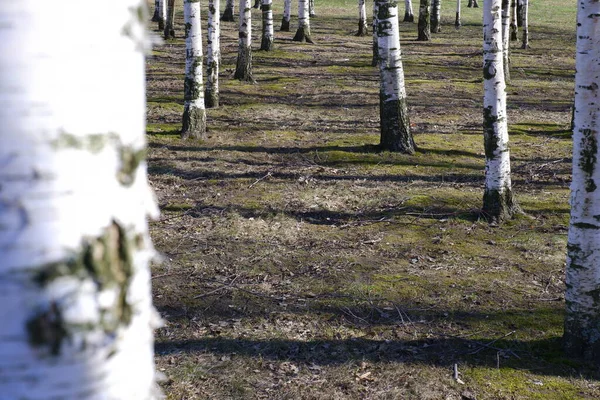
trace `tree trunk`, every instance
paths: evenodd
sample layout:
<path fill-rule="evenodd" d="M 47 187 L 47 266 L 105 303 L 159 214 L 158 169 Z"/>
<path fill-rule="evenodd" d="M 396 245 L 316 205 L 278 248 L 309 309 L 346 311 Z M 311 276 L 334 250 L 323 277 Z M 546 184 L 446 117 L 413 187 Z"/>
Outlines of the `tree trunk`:
<path fill-rule="evenodd" d="M 160 0 L 155 0 L 155 4 L 153 16 L 151 20 L 151 22 L 158 22 L 160 17 L 159 16 Z"/>
<path fill-rule="evenodd" d="M 414 17 L 412 5 L 412 1 L 410 0 L 405 0 L 405 12 L 403 22 L 414 22 Z"/>
<path fill-rule="evenodd" d="M 205 104 L 206 108 L 214 108 L 219 107 L 219 83 L 220 47 L 220 23 L 219 19 L 220 7 L 220 0 L 208 0 L 208 18 L 207 22 L 208 26 L 207 43 L 207 80 L 205 92 Z"/>
<path fill-rule="evenodd" d="M 239 8 L 240 12 L 239 23 L 239 46 L 236 67 L 234 78 L 243 81 L 255 82 L 252 75 L 252 59 L 251 36 L 251 5 L 250 0 L 240 0 Z"/>
<path fill-rule="evenodd" d="M 81 1 L 65 0 L 60 3 L 21 0 L 7 3 L 0 10 L 0 85 L 3 89 L 0 111 L 0 308 L 0 398 L 7 399 L 153 399 L 160 397 L 155 385 L 152 327 L 158 321 L 151 303 L 149 261 L 155 254 L 148 232 L 147 216 L 157 217 L 158 213 L 146 176 L 144 68 L 146 5 L 142 0 L 108 0 L 94 11 L 94 18 L 81 18 Z M 59 19 L 65 19 L 78 35 L 67 35 L 53 25 Z"/>
<path fill-rule="evenodd" d="M 517 5 L 516 7 L 517 0 L 511 0 L 511 13 L 510 34 L 510 40 L 515 42 L 518 38 L 517 16 Z"/>
<path fill-rule="evenodd" d="M 316 14 L 314 0 L 308 0 L 308 2 L 309 16 L 312 18 L 316 17 Z"/>
<path fill-rule="evenodd" d="M 457 0 L 456 9 L 455 28 L 458 29 L 461 27 L 461 0 Z"/>
<path fill-rule="evenodd" d="M 518 27 L 522 27 L 523 25 L 523 0 L 517 0 L 517 12 L 516 10 L 517 16 L 517 25 Z"/>
<path fill-rule="evenodd" d="M 160 31 L 164 31 L 165 21 L 166 23 L 167 11 L 166 0 L 158 0 L 159 8 L 159 18 L 157 22 L 158 22 L 158 30 Z"/>
<path fill-rule="evenodd" d="M 486 0 L 484 4 L 483 17 L 483 31 L 484 35 L 483 48 L 483 69 L 484 85 L 483 118 L 485 156 L 486 160 L 485 177 L 485 190 L 483 200 L 483 215 L 492 221 L 499 222 L 511 218 L 518 209 L 512 193 L 510 170 L 510 163 L 506 109 L 506 97 L 502 56 L 502 43 L 501 0 Z"/>
<path fill-rule="evenodd" d="M 311 37 L 310 28 L 310 18 L 309 13 L 308 0 L 298 0 L 298 18 L 299 24 L 298 29 L 293 39 L 293 41 L 305 42 L 310 43 L 314 43 Z"/>
<path fill-rule="evenodd" d="M 221 17 L 221 21 L 229 22 L 233 22 L 234 20 L 234 10 L 235 0 L 226 0 L 226 6 L 222 16 Z"/>
<path fill-rule="evenodd" d="M 597 28 L 600 22 L 600 3 L 596 0 L 580 0 L 577 19 L 576 71 L 575 80 L 575 112 L 573 136 L 573 150 L 570 227 L 568 235 L 566 277 L 564 344 L 567 354 L 583 358 L 599 367 L 600 363 L 600 286 L 600 192 L 595 182 L 600 182 L 600 168 L 596 165 L 600 155 L 598 143 L 599 134 L 600 102 L 599 88 L 600 82 L 600 33 Z"/>
<path fill-rule="evenodd" d="M 441 32 L 440 14 L 441 12 L 441 0 L 432 0 L 431 5 L 430 23 L 431 25 L 430 29 L 432 33 L 437 33 Z"/>
<path fill-rule="evenodd" d="M 380 66 L 380 126 L 381 136 L 380 145 L 382 149 L 410 154 L 414 153 L 415 145 L 410 130 L 405 90 L 398 21 L 398 11 L 397 2 L 390 0 L 374 0 L 378 3 L 377 22 L 377 30 Z"/>
<path fill-rule="evenodd" d="M 281 27 L 280 30 L 281 31 L 289 32 L 290 30 L 291 9 L 292 1 L 290 0 L 284 0 L 284 8 Z"/>
<path fill-rule="evenodd" d="M 261 0 L 255 0 L 255 2 L 253 8 L 258 9 L 261 5 Z"/>
<path fill-rule="evenodd" d="M 186 61 L 184 87 L 184 111 L 182 119 L 183 128 L 180 136 L 184 139 L 190 138 L 199 139 L 204 138 L 206 133 L 206 114 L 204 100 L 204 92 L 202 70 L 203 66 L 202 39 L 200 8 L 200 4 L 198 0 L 184 0 L 184 12 L 186 55 Z"/>
<path fill-rule="evenodd" d="M 366 9 L 365 0 L 358 0 L 359 17 L 358 26 L 358 30 L 356 36 L 363 37 L 361 36 L 366 36 L 368 33 L 366 18 Z"/>
<path fill-rule="evenodd" d="M 501 0 L 502 9 L 502 13 L 501 17 L 502 21 L 502 44 L 503 64 L 505 83 L 510 83 L 509 55 L 509 51 L 510 21 L 510 11 L 509 0 Z"/>
<path fill-rule="evenodd" d="M 175 0 L 168 0 L 167 15 L 166 21 L 164 29 L 164 37 L 166 40 L 175 38 L 174 21 L 175 4 Z"/>
<path fill-rule="evenodd" d="M 529 46 L 528 27 L 528 0 L 523 0 L 522 13 L 522 44 L 521 48 L 523 49 L 527 49 L 531 46 Z"/>
<path fill-rule="evenodd" d="M 372 67 L 379 65 L 379 57 L 378 40 L 377 29 L 378 23 L 377 19 L 378 9 L 378 5 L 377 1 L 373 1 L 373 10 L 372 31 L 373 35 L 372 54 L 373 52 L 372 59 Z"/>
<path fill-rule="evenodd" d="M 478 8 L 479 6 L 477 2 L 477 0 L 469 0 L 468 3 L 467 7 L 470 8 Z"/>
<path fill-rule="evenodd" d="M 429 41 L 431 37 L 430 16 L 430 12 L 431 0 L 420 0 L 419 16 L 418 25 L 418 41 Z"/>
<path fill-rule="evenodd" d="M 262 31 L 261 50 L 266 51 L 272 50 L 274 38 L 273 18 L 272 9 L 272 0 L 262 0 L 261 10 L 262 12 Z"/>

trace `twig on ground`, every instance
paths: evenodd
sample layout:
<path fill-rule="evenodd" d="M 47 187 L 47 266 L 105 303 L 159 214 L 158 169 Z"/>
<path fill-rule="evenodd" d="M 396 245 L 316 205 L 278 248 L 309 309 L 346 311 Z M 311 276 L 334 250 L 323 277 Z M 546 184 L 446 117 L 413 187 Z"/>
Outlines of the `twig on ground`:
<path fill-rule="evenodd" d="M 251 188 L 258 183 L 263 180 L 267 178 L 272 176 L 272 172 L 270 170 L 267 174 L 257 179 L 255 182 L 248 186 L 248 188 Z"/>

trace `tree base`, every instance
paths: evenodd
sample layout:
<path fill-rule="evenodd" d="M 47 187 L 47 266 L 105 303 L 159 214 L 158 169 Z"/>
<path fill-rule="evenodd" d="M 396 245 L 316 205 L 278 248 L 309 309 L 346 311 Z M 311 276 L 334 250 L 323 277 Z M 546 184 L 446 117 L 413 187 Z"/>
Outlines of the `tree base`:
<path fill-rule="evenodd" d="M 208 108 L 218 108 L 219 106 L 219 96 L 218 92 L 209 92 L 207 89 L 205 92 L 205 107 Z"/>
<path fill-rule="evenodd" d="M 158 24 L 158 30 L 160 31 L 164 31 L 164 21 L 165 20 L 159 19 Z"/>
<path fill-rule="evenodd" d="M 563 339 L 563 343 L 564 349 L 567 355 L 582 358 L 587 361 L 593 363 L 595 366 L 600 367 L 600 339 L 592 340 L 600 337 L 599 320 L 594 323 L 585 323 L 576 315 L 571 315 L 567 312 L 565 319 L 565 323 Z"/>
<path fill-rule="evenodd" d="M 182 121 L 183 127 L 182 126 L 181 139 L 187 139 L 191 138 L 194 139 L 204 139 L 206 135 L 206 114 L 205 110 L 192 106 L 186 106 L 184 110 Z"/>
<path fill-rule="evenodd" d="M 403 22 L 414 22 L 414 16 L 413 14 L 405 13 L 404 17 Z"/>
<path fill-rule="evenodd" d="M 231 8 L 226 8 L 223 13 L 220 19 L 221 21 L 228 22 L 234 22 L 233 9 Z"/>
<path fill-rule="evenodd" d="M 237 60 L 235 73 L 234 74 L 234 79 L 237 79 L 241 81 L 254 82 L 252 74 L 252 48 L 249 46 L 244 48 L 240 47 Z"/>
<path fill-rule="evenodd" d="M 355 36 L 359 37 L 363 37 L 367 35 L 368 33 L 368 29 L 365 20 L 359 20 L 358 26 L 358 30 Z"/>
<path fill-rule="evenodd" d="M 310 30 L 307 29 L 303 27 L 299 27 L 293 39 L 291 40 L 299 42 L 304 42 L 312 44 L 314 43 L 312 39 L 310 34 Z"/>
<path fill-rule="evenodd" d="M 273 48 L 273 37 L 263 36 L 261 41 L 261 45 L 260 50 L 263 51 L 271 51 Z"/>
<path fill-rule="evenodd" d="M 151 20 L 151 22 L 157 22 L 161 19 L 160 18 L 158 11 L 158 8 L 155 8 L 155 10 L 153 16 Z"/>
<path fill-rule="evenodd" d="M 391 101 L 380 101 L 380 148 L 385 150 L 407 154 L 414 154 L 416 147 L 410 129 L 406 99 L 400 99 Z"/>
<path fill-rule="evenodd" d="M 461 23 L 460 14 L 458 13 L 456 13 L 455 24 L 455 28 L 458 29 L 460 28 L 462 24 Z"/>
<path fill-rule="evenodd" d="M 497 223 L 510 219 L 517 214 L 524 214 L 516 202 L 513 196 L 512 190 L 505 188 L 503 192 L 496 190 L 485 190 L 483 198 L 483 202 L 482 215 L 488 222 Z"/>
<path fill-rule="evenodd" d="M 289 32 L 290 30 L 290 21 L 289 19 L 287 20 L 284 18 L 283 17 L 280 29 L 280 31 Z"/>

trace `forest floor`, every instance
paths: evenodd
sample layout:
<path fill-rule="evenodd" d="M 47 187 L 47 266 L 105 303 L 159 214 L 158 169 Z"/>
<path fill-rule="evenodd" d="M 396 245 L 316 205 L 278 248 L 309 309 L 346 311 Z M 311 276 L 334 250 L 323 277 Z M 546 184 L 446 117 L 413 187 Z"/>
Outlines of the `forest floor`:
<path fill-rule="evenodd" d="M 531 50 L 520 50 L 520 42 L 511 42 L 512 80 L 507 89 L 514 192 L 525 213 L 502 225 L 491 225 L 480 218 L 484 177 L 482 121 L 482 44 L 481 9 L 463 8 L 463 28 L 454 30 L 454 7 L 443 10 L 443 31 L 426 43 L 416 41 L 417 24 L 401 22 L 401 37 L 412 131 L 419 150 L 414 156 L 379 151 L 378 70 L 371 66 L 372 36 L 356 37 L 357 13 L 355 1 L 327 0 L 317 3 L 317 17 L 311 21 L 315 45 L 292 42 L 296 20 L 292 21 L 292 32 L 276 32 L 274 52 L 259 52 L 260 12 L 253 9 L 254 84 L 232 80 L 237 52 L 237 23 L 222 23 L 221 107 L 207 111 L 208 137 L 203 141 L 183 141 L 179 138 L 183 99 L 184 47 L 181 9 L 177 13 L 177 39 L 157 45 L 147 61 L 149 173 L 163 215 L 151 224 L 151 235 L 165 262 L 153 266 L 153 296 L 166 326 L 156 331 L 156 362 L 167 379 L 161 384 L 169 399 L 600 399 L 599 373 L 583 361 L 566 357 L 561 348 L 565 259 L 571 155 L 570 122 L 574 81 L 575 0 L 541 0 L 532 4 L 530 19 Z M 275 27 L 279 27 L 282 4 L 275 3 Z"/>

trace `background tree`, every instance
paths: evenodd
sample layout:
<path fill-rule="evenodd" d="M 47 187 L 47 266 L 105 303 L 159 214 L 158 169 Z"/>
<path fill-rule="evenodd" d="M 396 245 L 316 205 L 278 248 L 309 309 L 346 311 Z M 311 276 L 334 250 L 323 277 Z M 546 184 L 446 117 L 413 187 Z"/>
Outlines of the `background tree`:
<path fill-rule="evenodd" d="M 410 131 L 403 70 L 398 21 L 398 11 L 397 2 L 392 0 L 374 0 L 377 4 L 377 31 L 379 55 L 380 77 L 380 128 L 381 136 L 380 145 L 383 149 L 411 154 L 415 152 L 415 145 Z"/>
<path fill-rule="evenodd" d="M 510 33 L 510 40 L 515 42 L 518 38 L 517 16 L 517 0 L 511 0 L 511 12 Z"/>
<path fill-rule="evenodd" d="M 225 9 L 222 16 L 221 15 L 221 20 L 227 22 L 233 22 L 234 20 L 234 10 L 235 0 L 226 0 L 226 4 Z"/>
<path fill-rule="evenodd" d="M 359 17 L 358 26 L 358 30 L 356 36 L 366 36 L 368 32 L 367 26 L 366 15 L 366 9 L 365 0 L 359 0 L 358 3 Z"/>
<path fill-rule="evenodd" d="M 484 64 L 483 68 L 484 86 L 483 113 L 484 142 L 486 163 L 485 172 L 485 185 L 483 201 L 483 214 L 492 221 L 500 222 L 511 217 L 518 209 L 512 193 L 510 168 L 510 157 L 508 143 L 508 132 L 506 110 L 506 96 L 502 55 L 502 43 L 501 0 L 485 0 L 483 10 L 483 58 Z"/>
<path fill-rule="evenodd" d="M 171 39 L 175 37 L 174 22 L 175 4 L 175 0 L 168 0 L 167 5 L 167 12 L 165 25 L 164 30 L 164 39 Z"/>
<path fill-rule="evenodd" d="M 316 17 L 316 13 L 314 0 L 307 0 L 308 2 L 309 16 L 312 17 Z"/>
<path fill-rule="evenodd" d="M 184 0 L 184 12 L 186 55 L 186 61 L 184 87 L 184 110 L 182 120 L 183 126 L 181 136 L 183 138 L 204 138 L 206 131 L 206 114 L 204 100 L 204 96 L 203 77 L 202 72 L 203 64 L 201 20 L 200 13 L 200 2 L 197 0 Z"/>
<path fill-rule="evenodd" d="M 412 5 L 412 1 L 410 0 L 405 0 L 405 12 L 403 22 L 414 22 L 414 17 Z"/>
<path fill-rule="evenodd" d="M 373 8 L 372 31 L 373 35 L 372 54 L 372 67 L 379 65 L 379 57 L 378 38 L 377 29 L 378 23 L 377 19 L 378 7 L 378 3 L 374 0 L 373 3 Z"/>
<path fill-rule="evenodd" d="M 505 80 L 506 84 L 510 82 L 509 54 L 510 36 L 510 9 L 509 0 L 501 0 L 502 12 L 501 18 L 502 22 L 502 43 L 503 67 Z"/>
<path fill-rule="evenodd" d="M 290 31 L 291 8 L 292 4 L 292 0 L 284 0 L 284 8 L 281 26 L 279 31 L 286 31 L 286 32 Z"/>
<path fill-rule="evenodd" d="M 309 43 L 313 43 L 310 32 L 310 18 L 309 13 L 308 0 L 298 0 L 298 23 L 299 23 L 297 31 L 293 39 L 293 41 L 305 42 Z"/>
<path fill-rule="evenodd" d="M 261 8 L 262 14 L 262 36 L 261 45 L 260 49 L 264 51 L 268 51 L 272 50 L 274 38 L 273 18 L 272 7 L 272 0 L 262 0 Z"/>
<path fill-rule="evenodd" d="M 596 183 L 600 181 L 600 169 L 597 164 L 600 154 L 598 145 L 600 129 L 600 97 L 599 93 L 600 77 L 600 4 L 597 0 L 581 0 L 578 7 L 575 88 L 575 113 L 573 135 L 573 150 L 570 223 L 568 235 L 566 277 L 564 344 L 567 354 L 583 357 L 597 366 L 600 365 L 600 278 L 600 193 Z"/>
<path fill-rule="evenodd" d="M 459 29 L 461 25 L 461 0 L 457 0 L 456 3 L 456 8 L 455 27 L 457 29 Z"/>
<path fill-rule="evenodd" d="M 253 82 L 254 80 L 252 74 L 252 58 L 251 35 L 251 5 L 250 0 L 240 0 L 239 9 L 240 9 L 239 24 L 239 30 L 238 53 L 234 78 L 240 80 Z"/>
<path fill-rule="evenodd" d="M 479 6 L 477 0 L 469 0 L 468 3 L 467 7 L 470 8 L 478 8 Z"/>
<path fill-rule="evenodd" d="M 167 14 L 166 0 L 157 0 L 158 2 L 158 30 L 163 32 Z"/>
<path fill-rule="evenodd" d="M 429 41 L 431 37 L 430 16 L 430 12 L 431 0 L 420 0 L 419 14 L 418 27 L 418 41 Z"/>
<path fill-rule="evenodd" d="M 0 7 L 0 84 L 1 88 L 0 129 L 0 310 L 3 320 L 0 326 L 0 397 L 8 399 L 153 399 L 158 397 L 155 381 L 152 326 L 157 321 L 151 303 L 149 262 L 155 253 L 148 234 L 147 215 L 157 216 L 157 209 L 146 178 L 145 133 L 144 52 L 148 43 L 145 32 L 146 4 L 139 0 L 107 0 L 95 11 L 94 18 L 79 18 L 81 2 L 73 0 L 54 2 L 19 0 Z M 53 25 L 58 18 L 66 18 L 78 35 L 67 35 Z"/>
<path fill-rule="evenodd" d="M 155 0 L 154 3 L 154 11 L 153 16 L 151 20 L 153 22 L 158 22 L 159 20 L 160 2 L 160 0 Z"/>
<path fill-rule="evenodd" d="M 441 0 L 431 0 L 430 29 L 432 33 L 437 33 L 441 32 L 441 15 L 440 17 L 441 9 Z"/>
<path fill-rule="evenodd" d="M 522 0 L 522 9 L 521 13 L 522 19 L 522 44 L 521 48 L 523 49 L 527 49 L 531 46 L 529 46 L 528 23 L 528 0 Z"/>
<path fill-rule="evenodd" d="M 219 106 L 219 78 L 218 80 L 220 61 L 220 27 L 219 12 L 220 4 L 219 0 L 208 0 L 207 37 L 207 80 L 205 92 L 205 108 L 215 108 Z"/>

